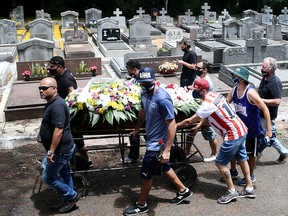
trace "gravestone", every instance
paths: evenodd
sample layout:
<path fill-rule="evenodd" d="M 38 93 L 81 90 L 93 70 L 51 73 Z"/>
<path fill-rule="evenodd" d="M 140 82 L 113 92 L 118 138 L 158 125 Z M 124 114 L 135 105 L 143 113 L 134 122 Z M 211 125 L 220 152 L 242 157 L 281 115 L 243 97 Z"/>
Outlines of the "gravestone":
<path fill-rule="evenodd" d="M 288 11 L 287 7 L 285 7 L 280 11 L 284 14 L 280 14 L 279 17 L 279 23 L 287 24 L 288 20 Z"/>
<path fill-rule="evenodd" d="M 159 13 L 161 14 L 161 16 L 157 16 L 156 19 L 156 25 L 159 26 L 163 25 L 170 26 L 174 26 L 173 19 L 173 18 L 168 15 L 166 15 L 167 11 L 163 8 L 162 9 Z"/>
<path fill-rule="evenodd" d="M 5 19 L 1 19 L 3 20 L 0 20 L 0 44 L 16 44 L 18 42 L 17 37 L 17 33 L 16 22 L 14 21 L 9 20 Z"/>
<path fill-rule="evenodd" d="M 122 32 L 127 28 L 126 25 L 126 20 L 125 16 L 120 16 L 122 13 L 123 12 L 118 9 L 120 8 L 116 8 L 116 11 L 113 11 L 113 13 L 115 16 L 116 17 L 111 17 L 111 19 L 118 21 L 118 27 L 121 31 Z"/>
<path fill-rule="evenodd" d="M 78 44 L 65 44 L 64 52 L 65 58 L 66 59 L 86 58 L 95 57 L 95 53 L 92 46 L 88 43 L 82 43 Z"/>
<path fill-rule="evenodd" d="M 207 24 L 203 24 L 205 25 L 200 26 L 200 28 L 196 28 L 195 30 L 196 34 L 195 34 L 196 39 L 204 40 L 208 40 L 213 39 L 213 30 L 209 28 Z M 192 28 L 190 35 L 193 34 L 194 34 L 194 30 Z"/>
<path fill-rule="evenodd" d="M 235 19 L 230 19 L 228 20 L 227 20 L 222 23 L 223 27 L 222 32 L 222 37 L 223 39 L 230 38 L 230 39 L 233 38 L 233 39 L 237 38 L 241 38 L 242 34 L 242 23 L 239 21 Z"/>
<path fill-rule="evenodd" d="M 50 21 L 51 21 L 51 17 L 49 13 L 45 13 L 43 9 L 39 10 L 36 10 L 35 14 L 36 12 L 36 19 L 43 18 L 41 19 L 46 19 Z"/>
<path fill-rule="evenodd" d="M 134 44 L 140 44 L 151 45 L 150 30 L 151 22 L 147 21 L 148 20 L 142 17 L 136 17 L 134 18 L 133 18 L 128 21 L 129 25 L 129 34 L 128 43 L 129 45 Z"/>
<path fill-rule="evenodd" d="M 97 35 L 97 42 L 107 41 L 112 40 L 112 41 L 116 39 L 114 37 L 116 36 L 117 39 L 118 35 L 118 32 L 120 36 L 120 29 L 118 28 L 118 24 L 119 22 L 113 19 L 109 18 L 105 18 L 98 20 Z M 113 35 L 113 37 L 109 37 L 111 36 L 109 35 Z M 104 36 L 104 41 L 103 38 L 103 34 Z M 109 36 L 107 36 L 108 34 Z"/>
<path fill-rule="evenodd" d="M 9 62 L 3 61 L 1 61 L 0 64 L 0 87 L 1 87 L 5 86 L 8 82 L 9 81 L 8 79 L 8 75 L 10 71 L 9 64 Z"/>
<path fill-rule="evenodd" d="M 68 28 L 72 28 L 74 24 L 74 20 L 76 17 L 78 23 L 79 21 L 79 14 L 78 12 L 67 10 L 69 11 L 62 12 L 61 15 L 61 21 L 62 29 Z"/>
<path fill-rule="evenodd" d="M 222 15 L 221 14 L 218 18 L 218 23 L 221 24 L 222 24 L 222 22 L 227 20 L 231 18 L 231 17 L 229 13 L 225 8 L 221 13 Z"/>
<path fill-rule="evenodd" d="M 6 61 L 12 63 L 13 63 L 16 57 L 17 53 L 17 51 L 16 46 L 10 45 L 4 45 L 0 46 L 0 62 L 2 61 Z"/>
<path fill-rule="evenodd" d="M 251 17 L 246 17 L 239 20 L 242 22 L 242 37 L 243 39 L 247 39 L 252 37 L 252 30 L 257 28 L 261 28 L 260 27 L 255 21 L 256 20 Z M 264 32 L 264 27 L 263 30 Z"/>
<path fill-rule="evenodd" d="M 42 18 L 38 18 L 40 19 L 33 20 L 33 21 L 29 23 L 30 37 L 31 38 L 37 37 L 40 38 L 47 40 L 49 40 L 53 41 L 53 25 L 52 21 L 47 21 L 49 20 Z"/>
<path fill-rule="evenodd" d="M 102 19 L 102 11 L 98 9 L 94 8 L 89 8 L 91 9 L 85 10 L 85 22 L 89 29 L 90 28 L 96 28 L 97 24 L 97 21 L 100 19 Z"/>
<path fill-rule="evenodd" d="M 205 18 L 208 19 L 209 17 L 209 9 L 212 8 L 208 5 L 209 4 L 205 2 L 203 6 L 201 6 L 202 12 L 204 16 L 204 20 Z"/>
<path fill-rule="evenodd" d="M 79 26 L 83 25 L 79 23 L 78 24 L 78 19 L 74 17 L 73 30 L 65 30 L 65 32 L 63 34 L 63 38 L 65 39 L 65 43 L 70 43 L 68 44 L 75 43 L 84 43 L 88 41 L 88 36 L 85 30 L 79 30 Z"/>
<path fill-rule="evenodd" d="M 10 13 L 10 17 L 14 22 L 15 20 L 19 29 L 23 29 L 25 28 L 24 15 L 24 11 L 23 6 L 17 6 L 17 7 L 13 9 Z"/>
<path fill-rule="evenodd" d="M 254 19 L 254 21 L 258 24 L 262 24 L 262 14 L 257 12 L 257 11 L 249 9 L 244 11 L 243 12 L 243 18 L 245 18 L 249 17 L 253 19 Z"/>
<path fill-rule="evenodd" d="M 266 38 L 271 39 L 276 41 L 280 41 L 282 40 L 281 25 L 277 24 L 276 18 L 277 20 L 276 16 L 273 16 L 272 23 L 271 25 L 266 26 Z"/>
<path fill-rule="evenodd" d="M 262 14 L 262 23 L 265 24 L 271 24 L 272 22 L 273 14 L 269 14 L 273 12 L 273 10 L 269 7 L 265 7 L 264 5 L 264 14 Z"/>
<path fill-rule="evenodd" d="M 51 41 L 39 38 L 32 38 L 32 39 L 22 42 L 21 42 L 17 44 L 17 48 L 19 59 L 19 61 L 25 61 L 44 60 L 50 60 L 53 56 L 53 49 L 55 45 L 53 41 Z"/>
<path fill-rule="evenodd" d="M 196 23 L 196 17 L 194 16 L 190 16 L 194 14 L 193 13 L 189 8 L 186 13 L 185 11 L 185 15 L 179 15 L 178 18 L 178 26 L 189 25 L 197 24 Z"/>

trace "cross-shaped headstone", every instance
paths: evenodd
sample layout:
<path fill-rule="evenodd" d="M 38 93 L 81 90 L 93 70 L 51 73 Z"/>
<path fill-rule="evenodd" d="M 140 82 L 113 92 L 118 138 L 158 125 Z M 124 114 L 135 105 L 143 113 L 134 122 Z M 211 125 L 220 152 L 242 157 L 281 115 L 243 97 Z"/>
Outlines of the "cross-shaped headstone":
<path fill-rule="evenodd" d="M 139 7 L 139 8 L 140 9 L 135 12 L 138 13 L 139 16 L 142 16 L 145 12 L 146 11 L 141 8 L 143 7 Z"/>
<path fill-rule="evenodd" d="M 161 16 L 165 16 L 167 12 L 165 9 L 166 8 L 162 8 L 160 12 Z"/>
<path fill-rule="evenodd" d="M 190 9 L 188 9 L 186 13 L 185 11 L 185 15 L 187 15 L 188 19 L 192 14 L 193 16 L 193 11 L 192 13 Z"/>
<path fill-rule="evenodd" d="M 79 34 L 78 23 L 78 19 L 76 17 L 73 19 L 74 23 L 73 25 L 74 29 L 74 38 L 78 38 Z"/>
<path fill-rule="evenodd" d="M 288 12 L 287 7 L 284 7 L 281 11 L 284 15 L 284 19 L 287 20 L 287 14 Z"/>
<path fill-rule="evenodd" d="M 44 10 L 42 8 L 40 11 L 40 18 L 44 18 Z"/>
<path fill-rule="evenodd" d="M 211 7 L 207 4 L 209 3 L 204 3 L 204 6 L 201 6 L 201 9 L 204 10 L 204 18 L 208 18 L 208 11 Z"/>
<path fill-rule="evenodd" d="M 267 15 L 271 15 L 269 14 L 273 12 L 273 11 L 270 7 L 266 7 L 264 10 L 264 14 L 265 12 Z"/>
<path fill-rule="evenodd" d="M 220 13 L 223 14 L 224 17 L 229 16 L 229 12 L 225 9 Z"/>
<path fill-rule="evenodd" d="M 117 16 L 115 17 L 119 17 L 122 13 L 123 12 L 118 9 L 120 8 L 116 8 L 116 11 L 113 11 L 113 14 Z"/>
<path fill-rule="evenodd" d="M 266 47 L 268 45 L 268 41 L 267 38 L 262 38 L 262 33 L 259 31 L 254 31 L 251 38 L 247 40 L 246 41 L 246 47 L 249 48 L 253 48 L 253 56 L 252 63 L 258 63 L 262 61 L 263 59 L 261 49 L 262 51 L 262 47 Z"/>

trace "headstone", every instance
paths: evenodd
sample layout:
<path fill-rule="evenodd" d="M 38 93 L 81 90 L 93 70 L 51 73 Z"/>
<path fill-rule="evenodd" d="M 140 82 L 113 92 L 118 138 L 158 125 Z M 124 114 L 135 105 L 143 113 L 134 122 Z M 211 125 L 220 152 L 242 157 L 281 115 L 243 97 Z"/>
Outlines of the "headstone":
<path fill-rule="evenodd" d="M 12 63 L 13 63 L 16 57 L 17 53 L 17 51 L 16 46 L 8 45 L 3 45 L 5 46 L 0 46 L 0 62 L 2 61 L 6 61 Z"/>
<path fill-rule="evenodd" d="M 180 42 L 183 38 L 183 31 L 182 31 L 179 29 L 172 29 L 174 30 L 170 30 L 166 31 L 166 37 L 165 41 L 176 42 Z"/>
<path fill-rule="evenodd" d="M 86 25 L 90 28 L 95 28 L 97 24 L 97 21 L 102 18 L 102 11 L 98 9 L 93 8 L 89 8 L 91 9 L 85 10 L 85 21 Z"/>
<path fill-rule="evenodd" d="M 222 15 L 221 14 L 218 18 L 218 23 L 221 24 L 222 24 L 222 22 L 227 20 L 231 18 L 231 17 L 229 13 L 225 8 L 221 13 Z"/>
<path fill-rule="evenodd" d="M 95 57 L 95 54 L 92 46 L 88 43 L 83 43 L 81 44 L 66 44 L 64 49 L 65 59 L 86 58 Z"/>
<path fill-rule="evenodd" d="M 187 25 L 192 25 L 196 23 L 196 17 L 194 16 L 190 16 L 194 14 L 193 13 L 189 8 L 186 13 L 185 11 L 185 15 L 179 15 L 178 18 L 178 26 Z"/>
<path fill-rule="evenodd" d="M 277 22 L 277 20 L 276 16 L 273 16 L 272 23 L 271 25 L 266 26 L 266 38 L 271 39 L 276 41 L 280 41 L 282 40 L 281 25 L 280 26 Z"/>
<path fill-rule="evenodd" d="M 164 9 L 166 8 L 162 8 L 162 10 L 160 12 L 161 16 L 157 16 L 156 19 L 156 25 L 158 26 L 163 25 L 170 26 L 174 26 L 173 19 L 173 17 L 171 17 L 165 14 L 168 12 Z"/>
<path fill-rule="evenodd" d="M 43 18 L 39 18 L 29 23 L 30 37 L 31 38 L 37 37 L 40 38 L 53 41 L 53 25 L 52 21 L 48 21 L 48 20 Z"/>
<path fill-rule="evenodd" d="M 9 20 L 5 19 L 1 19 L 3 20 L 0 20 L 0 44 L 16 44 L 18 42 L 17 37 L 17 33 L 16 22 L 14 21 Z"/>
<path fill-rule="evenodd" d="M 62 29 L 68 28 L 72 28 L 74 24 L 74 20 L 76 17 L 78 23 L 79 21 L 79 14 L 78 12 L 67 10 L 69 11 L 62 12 L 61 15 L 61 19 Z"/>
<path fill-rule="evenodd" d="M 129 25 L 129 44 L 143 44 L 150 45 L 151 43 L 150 32 L 150 28 L 151 22 L 149 22 L 145 19 L 142 17 L 136 17 L 132 19 L 131 19 L 128 21 Z"/>
<path fill-rule="evenodd" d="M 50 60 L 53 56 L 53 49 L 55 45 L 53 41 L 51 41 L 39 38 L 32 38 L 32 39 L 22 42 L 18 43 L 17 46 L 19 61 L 25 61 L 44 60 Z"/>
<path fill-rule="evenodd" d="M 246 17 L 239 20 L 241 21 L 243 25 L 241 26 L 243 26 L 242 31 L 242 37 L 243 39 L 247 39 L 252 37 L 252 30 L 256 28 L 257 28 L 261 27 L 254 21 L 256 20 L 251 17 Z"/>
<path fill-rule="evenodd" d="M 207 18 L 208 20 L 209 16 L 209 9 L 212 8 L 208 5 L 209 4 L 205 2 L 203 6 L 201 6 L 202 12 L 204 16 L 204 18 Z"/>
<path fill-rule="evenodd" d="M 141 7 L 138 8 L 140 9 L 135 12 L 138 13 L 138 16 L 143 16 L 141 15 L 145 14 L 145 10 L 141 9 L 143 8 Z"/>
<path fill-rule="evenodd" d="M 78 19 L 76 18 L 74 18 L 73 29 L 73 31 L 69 30 L 66 30 L 63 34 L 63 38 L 65 39 L 65 43 L 80 43 L 87 42 L 88 40 L 88 36 L 86 32 L 86 31 L 81 30 L 80 32 L 79 27 L 80 26 L 83 24 L 78 23 Z"/>
<path fill-rule="evenodd" d="M 216 12 L 212 11 L 209 11 L 208 20 L 211 22 L 215 22 L 217 18 L 217 16 Z"/>
<path fill-rule="evenodd" d="M 242 23 L 239 21 L 235 19 L 230 19 L 225 21 L 221 24 L 223 25 L 222 34 L 223 39 L 230 38 L 230 39 L 233 38 L 233 39 L 237 38 L 241 38 L 242 34 Z"/>
<path fill-rule="evenodd" d="M 0 64 L 0 87 L 2 87 L 8 83 L 6 82 L 10 81 L 6 79 L 8 79 L 9 69 L 9 62 L 3 61 L 1 61 Z"/>
<path fill-rule="evenodd" d="M 269 7 L 265 7 L 264 10 L 264 14 L 262 16 L 262 23 L 267 24 L 271 24 L 273 16 L 273 14 L 269 14 L 273 12 L 273 10 Z"/>
<path fill-rule="evenodd" d="M 115 32 L 116 34 L 118 30 L 120 34 L 120 31 L 118 25 L 119 22 L 113 19 L 109 18 L 105 18 L 98 20 L 97 35 L 97 41 L 101 43 L 103 41 L 107 41 L 111 40 L 112 39 L 114 40 L 114 38 L 112 38 L 110 38 L 111 32 L 113 36 L 114 37 L 115 37 Z M 104 36 L 104 40 L 103 39 L 103 34 Z M 108 34 L 109 36 L 107 36 Z"/>
<path fill-rule="evenodd" d="M 14 21 L 16 21 L 16 23 L 18 27 L 18 28 L 23 29 L 25 28 L 24 15 L 24 11 L 23 6 L 17 6 L 17 7 L 13 9 L 10 13 L 10 18 Z"/>
<path fill-rule="evenodd" d="M 196 33 L 196 39 L 204 40 L 208 40 L 213 39 L 213 30 L 209 28 L 207 24 L 203 24 L 205 25 L 200 26 L 200 28 L 197 28 L 195 29 Z M 194 31 L 193 29 L 192 32 Z"/>
<path fill-rule="evenodd" d="M 251 39 L 247 39 L 246 42 L 246 47 L 249 48 L 253 48 L 253 53 L 252 62 L 255 63 L 261 62 L 263 60 L 262 53 L 262 47 L 266 47 L 268 43 L 267 44 L 267 39 L 265 39 L 262 32 L 260 31 L 253 31 Z"/>
<path fill-rule="evenodd" d="M 280 11 L 284 14 L 280 14 L 279 17 L 279 23 L 287 23 L 288 19 L 288 11 L 287 7 L 285 7 Z"/>
<path fill-rule="evenodd" d="M 117 16 L 113 17 L 110 18 L 117 21 L 118 21 L 118 29 L 119 27 L 122 32 L 126 29 L 126 20 L 125 16 L 120 16 L 122 13 L 123 12 L 118 9 L 120 8 L 116 8 L 116 9 L 117 10 L 112 13 Z"/>
<path fill-rule="evenodd" d="M 51 21 L 51 17 L 50 14 L 46 13 L 45 13 L 43 9 L 39 10 L 36 10 L 35 14 L 36 12 L 36 19 L 43 18 L 41 19 L 46 19 L 50 21 Z"/>
<path fill-rule="evenodd" d="M 243 18 L 250 17 L 258 24 L 262 24 L 262 14 L 257 12 L 258 11 L 256 11 L 249 9 L 244 11 L 243 12 Z"/>

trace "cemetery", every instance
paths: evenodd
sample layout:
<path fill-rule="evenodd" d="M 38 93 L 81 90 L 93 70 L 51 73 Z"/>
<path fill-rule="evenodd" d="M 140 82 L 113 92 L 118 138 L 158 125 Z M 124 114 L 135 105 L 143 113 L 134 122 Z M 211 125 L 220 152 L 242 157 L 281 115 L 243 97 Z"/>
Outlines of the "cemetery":
<path fill-rule="evenodd" d="M 262 77 L 261 72 L 261 64 L 264 58 L 272 57 L 278 60 L 277 76 L 281 79 L 283 87 L 282 97 L 288 97 L 288 11 L 286 6 L 281 10 L 281 14 L 275 15 L 271 7 L 263 5 L 263 11 L 245 10 L 240 18 L 232 16 L 226 8 L 219 14 L 204 1 L 200 9 L 202 14 L 196 14 L 192 9 L 188 8 L 176 17 L 170 16 L 167 8 L 160 8 L 150 13 L 148 9 L 141 7 L 135 11 L 133 17 L 128 18 L 120 7 L 110 12 L 111 16 L 104 16 L 101 10 L 97 8 L 90 8 L 84 11 L 85 17 L 79 17 L 79 11 L 67 10 L 60 13 L 58 19 L 53 19 L 44 7 L 35 11 L 35 19 L 28 21 L 24 15 L 25 8 L 20 5 L 13 9 L 9 14 L 10 18 L 0 19 L 0 89 L 9 88 L 9 93 L 3 110 L 6 122 L 42 118 L 44 108 L 46 101 L 40 98 L 38 88 L 40 80 L 50 75 L 47 67 L 50 60 L 53 56 L 60 56 L 64 58 L 66 68 L 70 70 L 77 82 L 79 89 L 74 90 L 66 99 L 71 115 L 77 123 L 74 129 L 86 136 L 114 134 L 119 140 L 119 144 L 123 161 L 125 145 L 124 138 L 126 139 L 136 123 L 140 100 L 140 88 L 128 86 L 128 72 L 125 63 L 132 59 L 139 61 L 142 68 L 149 67 L 155 71 L 157 83 L 168 90 L 170 85 L 174 85 L 176 98 L 180 98 L 183 89 L 179 88 L 182 67 L 176 63 L 182 59 L 183 53 L 178 45 L 181 40 L 186 39 L 197 55 L 198 62 L 204 60 L 209 62 L 209 74 L 214 84 L 214 90 L 226 96 L 232 87 L 231 74 L 237 67 L 244 66 L 250 71 L 249 81 L 258 89 Z M 130 111 L 120 114 L 117 109 L 100 111 L 104 102 L 95 101 L 91 102 L 95 89 L 102 89 L 97 94 L 106 94 L 104 90 L 99 87 L 104 85 L 111 89 L 117 87 L 119 92 L 125 89 L 128 96 L 137 94 L 137 101 L 136 106 L 132 98 L 128 98 Z M 192 97 L 190 90 L 189 99 L 182 107 L 173 101 L 174 107 L 177 111 L 177 122 L 195 113 L 198 106 Z M 189 176 L 187 181 L 193 181 L 190 187 L 196 182 L 197 174 L 195 170 L 195 176 Z M 187 142 L 183 138 L 187 131 L 181 131 L 181 142 Z M 86 120 L 83 114 L 87 110 L 92 112 L 85 113 Z"/>

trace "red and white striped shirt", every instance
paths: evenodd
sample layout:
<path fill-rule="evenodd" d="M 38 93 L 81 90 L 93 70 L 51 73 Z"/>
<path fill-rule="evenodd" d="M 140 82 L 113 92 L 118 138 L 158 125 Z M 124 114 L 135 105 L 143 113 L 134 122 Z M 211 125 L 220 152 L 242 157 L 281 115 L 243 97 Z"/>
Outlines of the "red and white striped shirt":
<path fill-rule="evenodd" d="M 218 93 L 214 92 L 210 92 L 206 95 L 205 99 L 196 113 L 200 118 L 208 118 L 210 125 L 222 136 L 225 141 L 230 141 L 235 140 L 244 136 L 247 132 L 247 128 L 240 118 L 239 118 L 235 112 L 230 106 L 225 97 Z"/>

